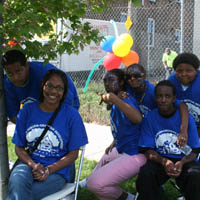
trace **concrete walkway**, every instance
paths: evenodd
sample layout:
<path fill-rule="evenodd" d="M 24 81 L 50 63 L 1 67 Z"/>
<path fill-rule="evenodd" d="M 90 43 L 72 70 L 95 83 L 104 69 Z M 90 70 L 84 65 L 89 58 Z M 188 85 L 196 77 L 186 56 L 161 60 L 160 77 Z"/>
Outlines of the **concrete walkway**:
<path fill-rule="evenodd" d="M 105 150 L 111 143 L 113 139 L 111 132 L 111 130 L 109 126 L 103 126 L 94 124 L 84 123 L 87 132 L 89 143 L 86 147 L 85 158 L 89 159 L 90 160 L 94 160 L 99 161 L 103 154 L 104 154 Z M 7 135 L 9 136 L 13 136 L 15 125 L 11 123 L 9 123 L 7 130 Z"/>

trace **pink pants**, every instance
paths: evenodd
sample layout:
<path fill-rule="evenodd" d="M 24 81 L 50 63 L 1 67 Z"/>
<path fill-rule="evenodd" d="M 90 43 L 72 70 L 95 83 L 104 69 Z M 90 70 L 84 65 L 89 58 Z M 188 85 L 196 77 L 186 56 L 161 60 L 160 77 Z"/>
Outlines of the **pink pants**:
<path fill-rule="evenodd" d="M 104 154 L 103 156 L 95 168 L 92 173 L 87 179 L 87 188 L 93 192 L 100 200 L 116 200 L 122 195 L 123 191 L 118 185 L 123 182 L 137 175 L 139 171 L 141 166 L 143 166 L 146 162 L 146 158 L 143 154 L 139 154 L 131 156 L 127 154 L 123 153 L 124 154 L 119 154 L 116 149 L 117 148 L 113 148 L 113 150 L 108 154 Z"/>

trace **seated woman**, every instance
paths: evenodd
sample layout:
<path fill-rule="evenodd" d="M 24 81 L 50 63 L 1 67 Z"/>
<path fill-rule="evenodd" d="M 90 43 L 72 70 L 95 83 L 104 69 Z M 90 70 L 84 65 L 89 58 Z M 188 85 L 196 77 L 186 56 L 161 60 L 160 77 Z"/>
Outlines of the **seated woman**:
<path fill-rule="evenodd" d="M 119 98 L 118 95 L 124 96 L 122 94 L 125 85 L 124 75 L 123 71 L 119 69 L 114 69 L 107 72 L 104 78 L 104 84 L 107 94 L 100 94 L 102 101 L 108 104 L 108 105 L 112 105 L 110 114 L 111 124 L 111 128 L 114 140 L 114 142 L 107 148 L 105 153 L 90 176 L 86 179 L 87 187 L 88 189 L 95 193 L 98 198 L 102 200 L 115 199 L 123 200 L 134 199 L 134 195 L 133 195 L 122 190 L 119 186 L 119 184 L 137 175 L 140 169 L 140 167 L 144 165 L 146 161 L 145 155 L 138 153 L 138 140 L 140 133 L 139 128 L 139 124 L 142 119 L 137 103 L 134 98 Z"/>
<path fill-rule="evenodd" d="M 146 72 L 143 66 L 139 64 L 132 64 L 125 69 L 125 75 L 127 83 L 126 87 L 126 91 L 130 96 L 134 96 L 138 103 L 140 108 L 141 113 L 144 115 L 146 114 L 150 111 L 157 107 L 157 105 L 155 101 L 154 90 L 155 86 L 149 82 L 146 78 Z M 181 146 L 184 146 L 187 142 L 187 132 L 188 126 L 187 128 L 188 120 L 188 109 L 186 105 L 182 102 L 180 101 L 176 101 L 175 106 L 179 108 L 181 116 L 181 121 L 180 134 L 179 134 L 177 143 Z"/>
<path fill-rule="evenodd" d="M 9 182 L 9 188 L 7 200 L 38 200 L 62 189 L 65 184 L 69 181 L 69 165 L 77 159 L 80 146 L 87 144 L 88 140 L 83 122 L 77 110 L 70 106 L 62 103 L 67 93 L 68 87 L 68 83 L 66 75 L 64 72 L 57 70 L 49 70 L 44 77 L 42 82 L 39 102 L 35 102 L 24 105 L 18 116 L 14 136 L 12 141 L 16 145 L 15 147 L 16 153 L 20 161 L 12 171 Z M 40 136 L 54 112 L 60 105 L 60 109 L 55 118 L 53 124 L 49 126 L 49 128 L 37 148 L 32 154 L 28 154 L 25 149 L 26 148 L 32 149 L 35 143 Z"/>

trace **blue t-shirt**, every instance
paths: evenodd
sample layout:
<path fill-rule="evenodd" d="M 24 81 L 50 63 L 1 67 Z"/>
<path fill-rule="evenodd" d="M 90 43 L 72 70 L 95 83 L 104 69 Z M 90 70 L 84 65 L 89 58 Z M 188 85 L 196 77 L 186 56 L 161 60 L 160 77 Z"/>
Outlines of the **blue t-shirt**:
<path fill-rule="evenodd" d="M 137 93 L 136 92 L 129 84 L 127 87 L 127 91 L 131 96 L 135 96 L 135 97 L 138 101 L 141 113 L 144 115 L 148 112 L 157 107 L 157 105 L 154 98 L 154 88 L 155 86 L 148 81 L 146 79 L 145 83 L 146 85 L 146 89 L 144 94 L 139 94 Z M 143 99 L 140 103 L 140 101 L 143 97 Z M 144 98 L 143 96 L 144 95 Z"/>
<path fill-rule="evenodd" d="M 138 153 L 138 141 L 140 133 L 139 126 L 139 125 L 134 124 L 127 118 L 123 112 L 116 107 L 116 105 L 113 105 L 111 111 L 110 115 L 111 127 L 112 134 L 115 142 L 116 148 L 119 153 L 126 153 L 130 155 L 134 155 Z M 131 97 L 127 98 L 124 98 L 123 101 L 127 103 L 138 110 L 139 110 L 136 100 Z"/>
<path fill-rule="evenodd" d="M 188 86 L 186 90 L 184 90 L 180 82 L 176 77 L 176 73 L 173 73 L 169 78 L 170 81 L 175 85 L 176 89 L 177 99 L 179 99 L 183 101 L 183 102 L 187 104 L 189 111 L 190 114 L 194 117 L 197 127 L 200 127 L 200 72 L 199 69 L 196 77 L 192 83 L 192 84 Z"/>
<path fill-rule="evenodd" d="M 29 62 L 29 80 L 27 84 L 25 86 L 21 87 L 16 87 L 8 78 L 6 74 L 4 80 L 4 84 L 6 103 L 6 108 L 8 117 L 11 118 L 16 117 L 18 112 L 20 108 L 20 104 L 24 104 L 32 102 L 38 100 L 40 93 L 40 88 L 42 80 L 47 71 L 51 69 L 55 69 L 60 70 L 51 64 L 43 65 L 43 63 L 41 62 Z M 71 76 L 67 75 L 68 81 L 68 91 L 64 102 L 67 104 L 79 109 L 80 105 L 77 92 L 73 82 L 70 77 Z"/>
<path fill-rule="evenodd" d="M 166 118 L 160 115 L 158 111 L 158 109 L 153 110 L 147 114 L 143 120 L 141 127 L 141 135 L 139 141 L 139 146 L 145 148 L 151 148 L 153 149 L 162 156 L 172 158 L 176 158 L 180 159 L 184 157 L 184 155 L 180 150 L 179 146 L 176 143 L 178 135 L 180 132 L 180 123 L 181 123 L 179 110 L 177 109 L 173 116 Z M 192 148 L 199 148 L 200 146 L 199 140 L 198 133 L 193 117 L 189 114 L 188 131 L 188 145 Z"/>
<path fill-rule="evenodd" d="M 36 163 L 40 163 L 47 166 L 59 160 L 71 151 L 75 150 L 84 145 L 88 143 L 88 141 L 84 125 L 82 120 L 77 110 L 70 106 L 63 104 L 54 121 L 47 132 L 37 148 L 31 156 Z M 14 135 L 12 142 L 18 146 L 32 148 L 34 144 L 40 136 L 53 113 L 43 112 L 39 107 L 39 102 L 33 102 L 23 106 L 18 115 L 17 122 Z M 69 180 L 69 167 L 67 167 L 55 172 L 64 175 L 65 179 Z"/>

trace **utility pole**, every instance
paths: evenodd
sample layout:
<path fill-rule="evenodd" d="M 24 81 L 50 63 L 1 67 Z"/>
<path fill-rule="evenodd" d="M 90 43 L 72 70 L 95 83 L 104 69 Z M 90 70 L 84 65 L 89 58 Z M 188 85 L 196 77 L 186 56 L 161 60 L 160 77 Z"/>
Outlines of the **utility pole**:
<path fill-rule="evenodd" d="M 7 118 L 5 108 L 5 102 L 3 84 L 4 77 L 3 68 L 1 64 L 0 62 L 0 200 L 5 200 L 8 192 L 8 182 L 9 172 L 8 157 L 7 138 L 6 130 L 7 126 Z M 0 24 L 2 24 L 2 16 L 0 13 Z M 0 46 L 2 49 L 2 38 L 0 38 Z M 0 3 L 3 4 L 3 0 L 0 0 Z M 0 61 L 1 59 L 1 54 L 0 56 Z"/>

